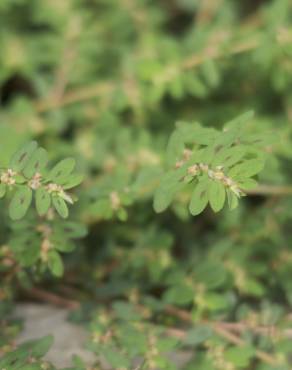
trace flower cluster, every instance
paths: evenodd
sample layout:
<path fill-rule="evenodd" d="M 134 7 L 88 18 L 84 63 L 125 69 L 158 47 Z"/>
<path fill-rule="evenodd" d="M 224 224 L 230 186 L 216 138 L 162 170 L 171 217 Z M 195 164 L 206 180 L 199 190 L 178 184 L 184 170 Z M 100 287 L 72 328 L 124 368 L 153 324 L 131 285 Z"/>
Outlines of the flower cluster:
<path fill-rule="evenodd" d="M 198 163 L 200 164 L 195 164 L 189 167 L 187 171 L 188 175 L 192 176 L 193 177 L 197 176 L 203 173 L 207 174 L 210 179 L 218 181 L 222 183 L 225 187 L 230 189 L 237 197 L 244 195 L 244 193 L 240 188 L 236 182 L 225 174 L 223 171 L 224 166 L 216 166 L 215 169 L 211 169 L 209 165 L 202 163 Z"/>

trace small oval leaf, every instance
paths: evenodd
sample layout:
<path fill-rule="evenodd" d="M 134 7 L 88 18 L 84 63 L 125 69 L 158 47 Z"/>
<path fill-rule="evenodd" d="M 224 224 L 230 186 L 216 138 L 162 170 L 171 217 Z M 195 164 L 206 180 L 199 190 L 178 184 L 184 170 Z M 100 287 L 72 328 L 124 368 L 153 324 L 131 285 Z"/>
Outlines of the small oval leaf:
<path fill-rule="evenodd" d="M 195 216 L 196 215 L 200 214 L 206 207 L 208 203 L 208 181 L 204 179 L 200 181 L 199 181 L 194 190 L 192 194 L 191 201 L 189 207 L 190 213 Z"/>
<path fill-rule="evenodd" d="M 48 257 L 48 266 L 53 275 L 57 276 L 55 277 L 60 277 L 63 275 L 64 269 L 63 263 L 59 253 L 53 250 L 49 252 Z"/>
<path fill-rule="evenodd" d="M 26 165 L 31 157 L 31 156 L 37 148 L 37 142 L 35 141 L 31 141 L 19 149 L 12 157 L 10 163 L 10 167 L 15 170 L 17 171 L 21 171 Z"/>
<path fill-rule="evenodd" d="M 208 192 L 209 202 L 211 207 L 214 212 L 218 212 L 223 208 L 225 201 L 226 194 L 225 187 L 221 182 L 217 181 L 211 181 L 211 182 L 208 188 Z"/>
<path fill-rule="evenodd" d="M 31 178 L 36 173 L 40 173 L 42 170 L 47 164 L 48 160 L 48 156 L 47 151 L 43 148 L 38 148 L 38 149 L 34 151 L 27 163 L 23 171 L 23 173 L 27 178 Z"/>
<path fill-rule="evenodd" d="M 55 208 L 59 215 L 63 218 L 67 218 L 68 216 L 68 208 L 65 201 L 60 197 L 56 196 L 53 196 L 52 201 Z"/>
<path fill-rule="evenodd" d="M 0 184 L 0 198 L 3 198 L 5 196 L 7 187 L 6 184 Z"/>
<path fill-rule="evenodd" d="M 49 208 L 51 204 L 51 197 L 47 190 L 45 188 L 41 187 L 36 190 L 36 199 L 35 197 L 36 204 L 36 208 L 39 215 L 42 216 L 47 213 Z"/>
<path fill-rule="evenodd" d="M 21 186 L 17 191 L 12 199 L 12 200 L 9 206 L 9 213 L 10 217 L 14 220 L 18 220 L 25 216 L 26 213 L 31 203 L 32 199 L 32 191 L 29 187 L 25 186 Z"/>
<path fill-rule="evenodd" d="M 62 182 L 62 186 L 64 190 L 70 189 L 79 185 L 83 180 L 83 175 L 79 174 L 73 174 L 69 176 L 63 184 Z"/>
<path fill-rule="evenodd" d="M 74 158 L 67 158 L 63 160 L 62 160 L 56 164 L 50 172 L 48 178 L 53 181 L 54 181 L 59 184 L 67 180 L 68 176 L 71 174 L 75 167 L 76 162 Z"/>

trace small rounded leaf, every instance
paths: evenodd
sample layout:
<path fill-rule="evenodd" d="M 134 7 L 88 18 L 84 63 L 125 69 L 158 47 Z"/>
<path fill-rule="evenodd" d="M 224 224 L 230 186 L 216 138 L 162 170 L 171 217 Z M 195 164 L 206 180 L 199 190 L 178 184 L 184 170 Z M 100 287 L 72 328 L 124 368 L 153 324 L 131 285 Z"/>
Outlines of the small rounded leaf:
<path fill-rule="evenodd" d="M 83 175 L 79 174 L 71 174 L 62 185 L 63 189 L 65 190 L 70 189 L 79 185 L 83 180 Z"/>
<path fill-rule="evenodd" d="M 73 222 L 65 222 L 63 223 L 62 224 L 62 230 L 65 234 L 67 238 L 81 238 L 87 235 L 87 229 L 85 225 L 79 223 Z"/>
<path fill-rule="evenodd" d="M 10 217 L 14 220 L 18 220 L 25 216 L 26 213 L 31 203 L 32 199 L 32 190 L 26 186 L 21 186 L 17 191 L 12 199 L 12 200 L 9 206 L 9 213 Z"/>
<path fill-rule="evenodd" d="M 21 171 L 26 165 L 34 152 L 37 148 L 37 142 L 35 141 L 31 141 L 19 149 L 12 157 L 10 163 L 10 167 L 15 170 L 17 171 Z"/>
<path fill-rule="evenodd" d="M 54 166 L 52 170 L 50 172 L 48 178 L 53 181 L 54 181 L 59 184 L 63 183 L 61 182 L 66 182 L 70 174 L 71 174 L 75 167 L 76 162 L 74 158 L 67 158 L 63 160 L 62 160 Z"/>
<path fill-rule="evenodd" d="M 54 339 L 52 335 L 48 335 L 40 339 L 34 340 L 33 340 L 29 343 L 30 347 L 31 345 L 30 352 L 33 357 L 40 358 L 42 357 L 48 352 L 52 345 L 54 341 Z"/>
<path fill-rule="evenodd" d="M 40 173 L 45 166 L 47 165 L 48 159 L 48 154 L 46 150 L 42 148 L 37 148 L 33 153 L 29 159 L 23 171 L 23 173 L 27 178 L 31 178 L 36 173 Z"/>
<path fill-rule="evenodd" d="M 67 218 L 68 216 L 68 208 L 65 201 L 62 198 L 57 196 L 53 196 L 52 200 L 54 207 L 58 213 L 62 218 Z"/>
<path fill-rule="evenodd" d="M 190 213 L 195 216 L 196 215 L 200 214 L 206 207 L 208 203 L 208 190 L 207 185 L 208 187 L 208 182 L 203 180 L 204 181 L 199 181 L 199 182 L 196 186 L 192 194 L 191 201 L 189 207 Z"/>
<path fill-rule="evenodd" d="M 238 198 L 232 191 L 228 189 L 227 191 L 227 195 L 228 203 L 230 210 L 231 210 L 235 209 L 238 205 Z"/>
<path fill-rule="evenodd" d="M 243 162 L 231 168 L 228 174 L 229 177 L 237 179 L 243 179 L 248 178 L 254 176 L 263 170 L 265 163 L 262 159 L 251 159 Z"/>
<path fill-rule="evenodd" d="M 54 251 L 50 251 L 48 255 L 48 266 L 53 275 L 60 277 L 63 275 L 64 269 L 63 263 L 59 253 L 53 250 Z"/>
<path fill-rule="evenodd" d="M 5 196 L 7 187 L 6 184 L 0 184 L 0 198 L 3 198 Z"/>
<path fill-rule="evenodd" d="M 180 180 L 185 175 L 185 171 L 181 167 L 179 170 L 171 171 L 167 173 L 163 176 L 159 185 L 154 195 L 154 201 L 153 205 L 155 212 L 159 213 L 164 211 L 171 203 L 177 192 L 182 189 L 186 184 Z"/>
<path fill-rule="evenodd" d="M 209 202 L 211 207 L 214 212 L 218 212 L 223 208 L 225 201 L 226 194 L 225 187 L 221 182 L 217 181 L 211 181 L 210 186 L 209 184 L 208 192 Z"/>
<path fill-rule="evenodd" d="M 51 204 L 51 197 L 50 195 L 45 188 L 41 187 L 36 190 L 35 200 L 36 202 L 36 208 L 39 215 L 42 216 L 47 213 L 49 208 Z"/>

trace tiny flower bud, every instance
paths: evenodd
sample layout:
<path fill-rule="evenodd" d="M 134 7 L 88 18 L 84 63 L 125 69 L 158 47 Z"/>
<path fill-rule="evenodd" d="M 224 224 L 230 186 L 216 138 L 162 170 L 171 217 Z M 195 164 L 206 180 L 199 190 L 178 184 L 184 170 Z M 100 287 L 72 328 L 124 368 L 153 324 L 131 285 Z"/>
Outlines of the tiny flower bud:
<path fill-rule="evenodd" d="M 175 167 L 176 169 L 181 168 L 184 163 L 183 161 L 178 161 L 175 163 Z"/>
<path fill-rule="evenodd" d="M 192 152 L 190 149 L 184 149 L 183 152 L 183 159 L 186 161 L 190 159 Z"/>
<path fill-rule="evenodd" d="M 110 195 L 110 199 L 112 208 L 115 210 L 119 209 L 119 208 L 121 204 L 120 198 L 117 192 L 113 191 Z"/>
<path fill-rule="evenodd" d="M 199 166 L 202 171 L 208 171 L 209 169 L 208 165 L 201 163 L 200 162 Z"/>
<path fill-rule="evenodd" d="M 198 173 L 198 165 L 195 164 L 195 165 L 189 167 L 187 171 L 189 175 L 196 176 Z"/>
<path fill-rule="evenodd" d="M 223 172 L 218 170 L 215 172 L 214 173 L 214 178 L 218 180 L 222 180 L 224 177 L 225 176 Z"/>

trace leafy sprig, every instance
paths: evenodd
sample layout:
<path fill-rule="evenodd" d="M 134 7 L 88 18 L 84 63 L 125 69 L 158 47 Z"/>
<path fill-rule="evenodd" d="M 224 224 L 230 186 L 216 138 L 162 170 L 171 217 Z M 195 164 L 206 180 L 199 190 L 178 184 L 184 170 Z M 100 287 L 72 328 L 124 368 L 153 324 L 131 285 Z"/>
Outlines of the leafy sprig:
<path fill-rule="evenodd" d="M 170 138 L 167 149 L 167 156 L 168 170 L 162 177 L 154 197 L 154 209 L 158 212 L 162 212 L 171 204 L 177 193 L 181 191 L 188 185 L 193 185 L 193 190 L 189 206 L 190 214 L 199 215 L 209 204 L 214 212 L 220 211 L 224 206 L 226 198 L 230 209 L 236 208 L 238 204 L 238 199 L 245 195 L 245 191 L 255 187 L 258 183 L 252 178 L 263 169 L 265 162 L 265 154 L 262 147 L 266 144 L 266 137 L 246 134 L 243 124 L 252 117 L 253 112 L 248 112 L 228 123 L 221 132 L 212 128 L 206 128 L 197 123 L 191 124 L 180 122 Z"/>
<path fill-rule="evenodd" d="M 11 158 L 8 168 L 2 169 L 0 176 L 0 196 L 4 197 L 7 193 L 14 192 L 9 207 L 9 215 L 14 220 L 19 220 L 25 216 L 31 204 L 34 196 L 37 213 L 41 216 L 45 215 L 49 210 L 52 206 L 62 218 L 67 218 L 69 213 L 67 204 L 74 204 L 74 197 L 66 191 L 73 188 L 82 183 L 82 175 L 73 172 L 76 163 L 74 158 L 66 158 L 57 163 L 51 170 L 47 171 L 48 155 L 46 150 L 38 145 L 35 141 L 31 141 L 20 148 Z"/>

